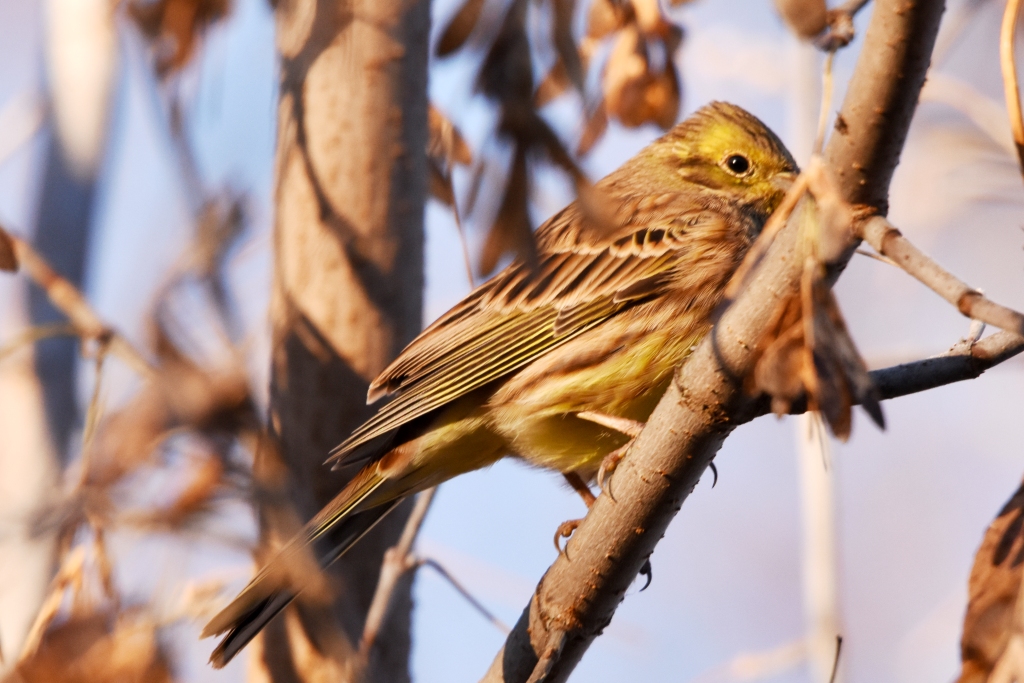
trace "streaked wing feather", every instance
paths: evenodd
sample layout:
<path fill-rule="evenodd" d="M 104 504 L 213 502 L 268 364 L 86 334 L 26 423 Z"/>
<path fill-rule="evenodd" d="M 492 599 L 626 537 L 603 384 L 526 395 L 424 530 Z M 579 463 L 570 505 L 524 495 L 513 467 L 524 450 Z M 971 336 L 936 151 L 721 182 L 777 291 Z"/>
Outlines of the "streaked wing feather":
<path fill-rule="evenodd" d="M 371 386 L 371 396 L 389 393 L 397 395 L 335 450 L 331 460 L 346 460 L 358 447 L 524 366 L 644 298 L 657 295 L 671 281 L 671 275 L 690 245 L 685 233 L 699 222 L 724 220 L 719 213 L 701 210 L 701 203 L 691 196 L 679 195 L 674 202 L 663 202 L 652 215 L 644 215 L 642 228 L 634 211 L 617 230 L 598 239 L 586 233 L 579 210 L 571 205 L 538 231 L 538 243 L 547 248 L 539 254 L 540 262 L 533 270 L 522 264 L 514 264 L 481 286 L 421 334 Z M 642 203 L 627 196 L 622 205 Z"/>

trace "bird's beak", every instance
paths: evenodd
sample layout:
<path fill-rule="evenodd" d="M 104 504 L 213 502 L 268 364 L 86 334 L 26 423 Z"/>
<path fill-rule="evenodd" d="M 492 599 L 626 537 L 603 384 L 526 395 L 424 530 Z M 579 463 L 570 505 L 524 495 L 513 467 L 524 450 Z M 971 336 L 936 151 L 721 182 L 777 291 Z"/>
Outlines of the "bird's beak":
<path fill-rule="evenodd" d="M 788 192 L 792 186 L 798 174 L 793 172 L 786 172 L 775 175 L 770 181 L 771 185 L 782 192 Z"/>

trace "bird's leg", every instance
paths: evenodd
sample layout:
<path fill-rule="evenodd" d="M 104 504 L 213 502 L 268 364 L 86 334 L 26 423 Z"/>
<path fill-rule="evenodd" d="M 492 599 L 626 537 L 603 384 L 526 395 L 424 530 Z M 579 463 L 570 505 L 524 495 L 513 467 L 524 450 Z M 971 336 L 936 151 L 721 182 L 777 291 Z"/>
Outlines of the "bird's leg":
<path fill-rule="evenodd" d="M 579 474 L 574 471 L 563 473 L 564 478 L 575 491 L 580 495 L 589 510 L 596 499 L 589 487 Z M 561 543 L 562 538 L 568 539 L 579 525 L 581 521 L 580 519 L 574 519 L 561 523 L 556 531 L 554 539 L 554 543 L 559 552 L 563 553 L 564 549 Z"/>
<path fill-rule="evenodd" d="M 605 482 L 610 474 L 614 471 L 632 442 L 644 427 L 644 423 L 629 419 L 592 411 L 583 411 L 576 414 L 580 418 L 606 427 L 630 437 L 630 441 L 610 453 L 603 459 L 597 474 L 597 483 L 601 491 L 605 491 Z"/>
<path fill-rule="evenodd" d="M 626 435 L 632 438 L 637 437 L 645 425 L 644 423 L 630 419 L 593 411 L 582 411 L 575 414 L 578 418 L 590 421 Z"/>
<path fill-rule="evenodd" d="M 569 484 L 580 496 L 589 510 L 596 499 L 589 487 L 578 473 L 574 471 L 571 471 L 563 474 L 564 478 Z"/>

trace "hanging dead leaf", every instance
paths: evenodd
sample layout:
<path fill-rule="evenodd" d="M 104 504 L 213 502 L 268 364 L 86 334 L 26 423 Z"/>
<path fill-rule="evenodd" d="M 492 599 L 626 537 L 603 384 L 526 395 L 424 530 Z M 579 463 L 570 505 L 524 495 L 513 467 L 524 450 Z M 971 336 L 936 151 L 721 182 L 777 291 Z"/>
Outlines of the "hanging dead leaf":
<path fill-rule="evenodd" d="M 583 93 L 584 89 L 584 72 L 582 60 L 574 38 L 572 28 L 575 6 L 575 0 L 553 0 L 553 41 L 556 53 L 569 81 L 578 92 Z"/>
<path fill-rule="evenodd" d="M 449 207 L 453 207 L 455 202 L 454 195 L 454 190 L 450 176 L 446 175 L 437 165 L 433 160 L 428 160 L 428 173 L 429 189 L 432 196 L 444 204 Z"/>
<path fill-rule="evenodd" d="M 13 238 L 0 226 L 0 270 L 10 272 L 14 272 L 18 270 L 19 264 L 15 248 L 15 244 Z"/>
<path fill-rule="evenodd" d="M 800 297 L 782 304 L 757 347 L 762 350 L 755 366 L 752 390 L 771 395 L 773 412 L 786 414 L 795 401 L 806 397 L 808 409 L 820 411 L 836 437 L 845 440 L 850 435 L 852 406 L 859 403 L 879 427 L 884 429 L 884 418 L 877 393 L 866 366 L 849 334 L 837 302 L 826 281 L 824 266 L 812 255 L 806 256 Z M 806 234 L 820 231 L 820 217 L 812 198 L 807 197 L 796 209 Z"/>
<path fill-rule="evenodd" d="M 463 165 L 468 165 L 472 163 L 472 155 L 469 147 L 456 127 L 441 111 L 431 104 L 428 110 L 428 142 L 427 151 L 429 156 L 440 163 L 443 168 L 448 168 L 455 163 Z"/>
<path fill-rule="evenodd" d="M 986 683 L 990 681 L 1022 680 L 1024 673 L 1024 596 L 1020 593 L 1024 576 L 1024 483 L 1004 506 L 987 530 L 975 558 L 969 581 L 969 599 L 961 643 L 962 670 L 956 683 Z"/>
<path fill-rule="evenodd" d="M 542 108 L 568 91 L 572 84 L 563 61 L 558 59 L 541 82 L 534 95 L 534 107 Z"/>
<path fill-rule="evenodd" d="M 536 259 L 535 245 L 528 213 L 528 180 L 525 150 L 519 148 L 516 152 L 506 183 L 505 194 L 497 216 L 489 232 L 480 257 L 480 273 L 486 275 L 494 270 L 502 256 L 508 253 L 514 253 L 528 263 L 534 263 Z"/>
<path fill-rule="evenodd" d="M 229 0 L 132 0 L 127 9 L 128 14 L 152 43 L 156 61 L 155 67 L 160 78 L 183 67 L 193 55 L 201 33 L 211 24 L 227 15 L 229 8 Z"/>
<path fill-rule="evenodd" d="M 667 56 L 661 69 L 654 69 L 650 60 L 648 40 L 641 32 L 637 25 L 630 25 L 620 31 L 605 69 L 603 84 L 604 96 L 608 112 L 627 126 L 634 127 L 653 122 L 666 129 L 672 126 L 678 117 L 680 102 L 680 90 L 679 81 L 671 56 L 681 40 L 681 31 L 676 27 L 671 39 L 658 43 Z"/>
<path fill-rule="evenodd" d="M 592 39 L 599 40 L 605 38 L 626 25 L 627 22 L 632 20 L 634 15 L 632 3 L 626 2 L 621 2 L 614 0 L 593 0 L 590 5 L 587 26 L 587 36 Z"/>
<path fill-rule="evenodd" d="M 25 683 L 129 683 L 171 683 L 173 679 L 168 659 L 160 644 L 153 620 L 139 613 L 124 613 L 120 615 L 104 612 L 77 616 L 49 629 L 33 654 L 17 664 L 16 675 Z"/>
<path fill-rule="evenodd" d="M 776 9 L 785 22 L 796 35 L 804 39 L 809 39 L 818 35 L 825 29 L 827 22 L 827 10 L 825 0 L 775 0 Z"/>
<path fill-rule="evenodd" d="M 437 56 L 442 57 L 449 55 L 463 46 L 479 20 L 485 0 L 467 0 L 448 24 L 437 44 L 436 49 Z"/>
<path fill-rule="evenodd" d="M 580 139 L 577 148 L 577 153 L 582 156 L 588 153 L 593 147 L 603 136 L 607 129 L 608 123 L 607 110 L 603 99 L 598 104 L 586 119 Z"/>

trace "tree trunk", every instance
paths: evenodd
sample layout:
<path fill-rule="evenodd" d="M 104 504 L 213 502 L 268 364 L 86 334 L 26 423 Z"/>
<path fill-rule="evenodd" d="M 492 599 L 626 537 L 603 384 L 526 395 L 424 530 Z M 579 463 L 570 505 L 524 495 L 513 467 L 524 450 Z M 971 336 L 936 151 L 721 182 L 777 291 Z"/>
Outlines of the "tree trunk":
<path fill-rule="evenodd" d="M 257 477 L 264 482 L 279 481 L 278 473 L 288 472 L 287 498 L 304 521 L 340 491 L 349 472 L 332 472 L 322 465 L 330 450 L 373 412 L 364 404 L 368 384 L 421 328 L 423 277 L 423 214 L 426 192 L 428 0 L 379 0 L 375 1 L 281 0 L 276 8 L 277 45 L 282 65 L 278 125 L 274 290 L 271 314 L 273 339 L 270 419 L 275 445 L 257 456 Z M 348 680 L 385 549 L 396 542 L 409 509 L 404 506 L 388 517 L 330 570 L 336 598 L 332 611 L 301 604 L 273 622 L 256 645 L 252 680 L 307 681 L 327 674 L 331 680 Z M 408 681 L 410 596 L 409 581 L 381 635 L 379 651 L 371 656 L 365 680 Z M 260 512 L 264 539 L 285 538 L 297 528 L 298 520 L 267 503 Z"/>

